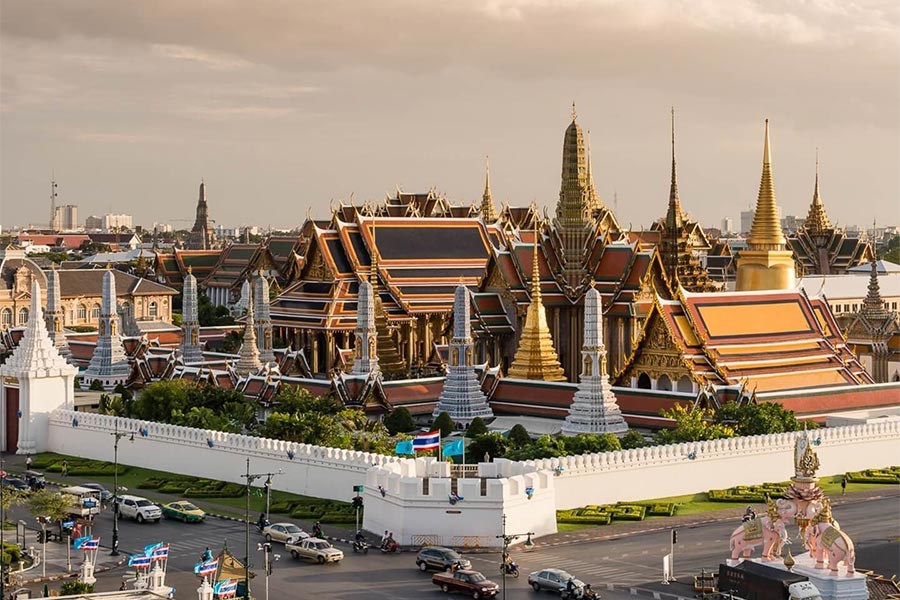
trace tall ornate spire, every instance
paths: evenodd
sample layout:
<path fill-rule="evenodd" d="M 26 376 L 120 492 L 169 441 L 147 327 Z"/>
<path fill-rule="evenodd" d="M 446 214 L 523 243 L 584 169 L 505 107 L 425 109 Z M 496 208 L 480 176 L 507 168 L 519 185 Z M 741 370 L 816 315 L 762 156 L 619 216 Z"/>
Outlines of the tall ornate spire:
<path fill-rule="evenodd" d="M 374 322 L 377 334 L 376 354 L 379 370 L 385 375 L 391 377 L 402 377 L 408 375 L 407 364 L 405 359 L 400 353 L 390 324 L 387 318 L 378 289 L 378 264 L 376 238 L 376 225 L 374 217 L 372 223 L 372 237 L 373 243 L 370 255 L 370 281 L 373 300 Z"/>
<path fill-rule="evenodd" d="M 590 140 L 590 131 L 588 131 L 586 143 L 587 163 L 588 200 L 589 208 L 591 212 L 602 208 L 602 204 L 594 182 L 592 170 L 592 160 Z"/>
<path fill-rule="evenodd" d="M 771 166 L 769 132 L 769 123 L 767 118 L 765 124 L 765 134 L 763 166 L 754 218 L 749 239 L 749 246 L 751 250 L 786 250 L 786 243 L 781 226 L 777 207 Z"/>
<path fill-rule="evenodd" d="M 585 294 L 585 309 L 584 342 L 582 350 L 582 367 L 579 384 L 562 429 L 563 435 L 575 435 L 583 433 L 600 434 L 609 433 L 624 434 L 628 429 L 610 385 L 607 370 L 607 354 L 603 338 L 603 321 L 601 295 L 593 286 Z"/>
<path fill-rule="evenodd" d="M 489 159 L 490 158 L 486 157 L 485 188 L 482 198 L 481 209 L 481 215 L 485 223 L 492 223 L 496 221 L 497 215 L 491 193 L 490 186 Z"/>
<path fill-rule="evenodd" d="M 63 325 L 64 315 L 61 305 L 59 276 L 55 262 L 53 263 L 48 277 L 47 300 L 47 310 L 45 314 L 46 327 L 53 342 L 60 355 L 69 360 L 71 355 L 71 351 L 69 347 Z"/>
<path fill-rule="evenodd" d="M 215 235 L 211 225 L 206 194 L 205 181 L 201 180 L 199 191 L 198 201 L 196 209 L 196 218 L 189 237 L 189 247 L 193 249 L 202 249 L 204 250 L 213 248 L 215 244 Z"/>
<path fill-rule="evenodd" d="M 738 264 L 736 286 L 736 291 L 748 291 L 790 289 L 796 285 L 795 269 L 793 252 L 788 248 L 783 234 L 777 209 L 771 165 L 768 118 L 765 127 L 765 135 L 763 165 L 756 208 L 748 244 L 748 249 L 740 252 L 737 259 Z"/>
<path fill-rule="evenodd" d="M 570 286 L 574 288 L 579 285 L 584 275 L 583 261 L 587 238 L 591 228 L 591 203 L 584 138 L 581 127 L 577 122 L 573 103 L 573 118 L 565 133 L 562 162 L 561 185 L 558 203 L 556 209 L 555 226 L 562 242 L 564 264 L 563 268 L 565 277 Z"/>
<path fill-rule="evenodd" d="M 243 342 L 240 351 L 238 360 L 234 367 L 235 372 L 242 377 L 246 377 L 251 373 L 260 370 L 263 366 L 260 360 L 260 355 L 255 332 L 254 305 L 253 293 L 251 288 L 250 296 L 247 309 Z"/>
<path fill-rule="evenodd" d="M 98 380 L 104 388 L 110 390 L 121 384 L 125 385 L 131 374 L 132 368 L 127 358 L 121 338 L 119 318 L 117 307 L 116 289 L 114 272 L 108 267 L 103 277 L 101 310 L 97 343 L 89 365 L 83 376 L 84 382 L 88 385 Z"/>
<path fill-rule="evenodd" d="M 683 214 L 678 193 L 676 163 L 675 138 L 675 113 L 673 107 L 671 111 L 671 172 L 670 191 L 668 207 L 666 219 L 666 226 L 668 230 L 673 231 L 682 227 L 683 219 Z"/>
<path fill-rule="evenodd" d="M 831 223 L 826 212 L 820 196 L 819 183 L 819 170 L 818 151 L 817 149 L 815 177 L 814 194 L 804 226 L 807 231 L 813 235 L 826 233 L 831 227 Z"/>
<path fill-rule="evenodd" d="M 357 322 L 355 332 L 355 339 L 354 360 L 351 371 L 352 375 L 365 376 L 379 371 L 379 365 L 377 347 L 377 333 L 375 319 L 375 302 L 372 284 L 364 279 L 359 284 L 357 307 Z"/>
<path fill-rule="evenodd" d="M 471 336 L 469 291 L 461 282 L 455 291 L 454 308 L 454 331 L 450 346 L 448 372 L 438 403 L 433 412 L 433 416 L 437 417 L 441 412 L 447 412 L 454 422 L 468 424 L 477 417 L 492 418 L 493 414 L 475 373 L 473 361 L 473 341 Z"/>
<path fill-rule="evenodd" d="M 557 381 L 565 381 L 565 376 L 552 341 L 541 296 L 538 254 L 538 240 L 540 232 L 536 223 L 534 236 L 531 301 L 527 309 L 525 326 L 522 331 L 513 363 L 509 368 L 508 375 L 512 378 Z"/>
<path fill-rule="evenodd" d="M 256 334 L 260 353 L 260 359 L 263 363 L 268 364 L 276 362 L 273 349 L 273 339 L 272 324 L 270 314 L 270 298 L 269 283 L 260 270 L 254 283 L 255 311 L 257 317 L 256 324 L 257 330 Z"/>
<path fill-rule="evenodd" d="M 862 312 L 867 318 L 871 319 L 886 318 L 889 313 L 885 308 L 883 300 L 880 293 L 880 287 L 878 278 L 877 261 L 873 260 L 871 264 L 870 279 L 868 285 L 867 295 L 863 302 Z"/>
<path fill-rule="evenodd" d="M 182 342 L 181 347 L 183 363 L 187 364 L 203 362 L 202 350 L 199 338 L 198 297 L 196 277 L 192 275 L 192 270 L 189 266 L 188 272 L 184 279 L 183 296 Z"/>

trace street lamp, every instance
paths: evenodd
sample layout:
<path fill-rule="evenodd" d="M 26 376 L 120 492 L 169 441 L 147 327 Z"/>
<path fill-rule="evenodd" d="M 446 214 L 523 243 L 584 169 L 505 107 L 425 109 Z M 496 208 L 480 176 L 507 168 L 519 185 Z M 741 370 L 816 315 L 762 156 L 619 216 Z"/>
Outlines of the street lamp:
<path fill-rule="evenodd" d="M 115 431 L 110 434 L 114 437 L 114 479 L 113 502 L 113 510 L 114 518 L 112 538 L 112 549 L 110 553 L 111 556 L 118 556 L 119 534 L 118 522 L 119 520 L 119 510 L 118 493 L 119 489 L 118 482 L 118 448 L 119 442 L 122 438 L 130 435 L 130 440 L 134 441 L 134 433 L 120 432 L 118 428 L 118 417 L 114 418 Z"/>
<path fill-rule="evenodd" d="M 502 579 L 502 599 L 506 600 L 506 580 L 507 576 L 506 561 L 509 545 L 517 539 L 523 536 L 527 536 L 525 544 L 526 549 L 530 549 L 535 546 L 531 539 L 535 532 L 530 532 L 514 534 L 506 534 L 506 516 L 504 512 L 502 516 L 502 524 L 501 535 L 496 536 L 497 539 L 502 539 L 503 547 L 501 571 Z"/>
<path fill-rule="evenodd" d="M 265 582 L 265 600 L 268 600 L 269 596 L 269 576 L 272 572 L 273 562 L 274 562 L 280 559 L 280 555 L 276 554 L 272 555 L 272 545 L 270 542 L 258 543 L 258 551 L 264 552 Z"/>
<path fill-rule="evenodd" d="M 253 481 L 266 476 L 269 484 L 273 476 L 283 474 L 283 470 L 279 468 L 278 472 L 270 473 L 250 473 L 250 458 L 246 458 L 246 474 L 240 476 L 246 479 L 245 547 L 245 589 L 244 596 L 245 600 L 250 600 L 250 493 Z M 267 497 L 267 508 L 266 513 L 268 518 L 268 494 Z"/>

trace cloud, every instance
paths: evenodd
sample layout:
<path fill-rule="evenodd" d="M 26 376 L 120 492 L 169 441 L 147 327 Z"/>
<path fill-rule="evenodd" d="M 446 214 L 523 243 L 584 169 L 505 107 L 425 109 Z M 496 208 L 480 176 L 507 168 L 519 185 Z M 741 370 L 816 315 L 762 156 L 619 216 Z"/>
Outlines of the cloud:
<path fill-rule="evenodd" d="M 193 47 L 174 44 L 151 44 L 151 52 L 161 57 L 183 61 L 193 61 L 214 70 L 232 70 L 244 68 L 252 65 L 248 61 L 237 58 L 202 51 Z"/>

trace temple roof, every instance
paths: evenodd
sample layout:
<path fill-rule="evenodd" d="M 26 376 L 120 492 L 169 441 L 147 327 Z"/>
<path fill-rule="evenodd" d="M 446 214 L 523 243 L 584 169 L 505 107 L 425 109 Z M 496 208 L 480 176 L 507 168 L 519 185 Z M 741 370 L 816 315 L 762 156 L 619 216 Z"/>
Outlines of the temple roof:
<path fill-rule="evenodd" d="M 183 278 L 190 266 L 198 281 L 202 281 L 211 274 L 219 260 L 222 250 L 190 250 L 174 249 L 171 253 L 156 252 L 156 259 L 157 276 L 166 284 L 180 286 L 183 282 Z"/>
<path fill-rule="evenodd" d="M 84 296 L 100 296 L 103 283 L 103 278 L 107 270 L 91 269 L 62 269 L 57 271 L 60 277 L 60 298 L 72 298 Z M 115 282 L 116 290 L 119 295 L 141 296 L 146 295 L 177 295 L 178 291 L 172 288 L 147 279 L 135 276 L 115 269 L 111 269 Z"/>
<path fill-rule="evenodd" d="M 254 256 L 259 248 L 259 244 L 251 244 L 233 243 L 222 250 L 218 260 L 211 272 L 202 282 L 207 287 L 217 287 L 226 288 L 239 287 L 243 280 L 249 276 L 248 269 Z"/>

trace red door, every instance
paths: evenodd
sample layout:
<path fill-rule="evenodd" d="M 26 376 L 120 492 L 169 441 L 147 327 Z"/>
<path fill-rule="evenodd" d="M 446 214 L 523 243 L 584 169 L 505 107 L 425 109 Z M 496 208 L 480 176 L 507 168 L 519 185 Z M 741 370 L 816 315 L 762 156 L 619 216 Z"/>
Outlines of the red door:
<path fill-rule="evenodd" d="M 4 415 L 6 424 L 6 444 L 4 451 L 13 453 L 17 451 L 18 429 L 19 419 L 18 415 L 19 405 L 19 389 L 11 387 L 4 387 L 5 397 L 5 404 L 6 410 Z"/>

